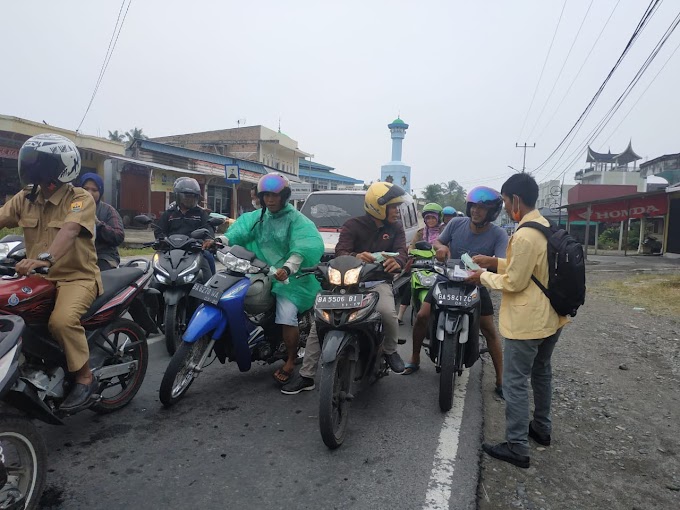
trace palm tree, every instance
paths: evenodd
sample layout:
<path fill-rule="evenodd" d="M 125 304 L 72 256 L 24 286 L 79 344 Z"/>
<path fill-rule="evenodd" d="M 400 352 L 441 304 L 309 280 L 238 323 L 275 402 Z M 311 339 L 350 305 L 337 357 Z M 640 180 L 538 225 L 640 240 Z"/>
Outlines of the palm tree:
<path fill-rule="evenodd" d="M 134 127 L 132 130 L 125 132 L 125 136 L 128 144 L 132 144 L 135 139 L 140 139 L 144 140 L 149 138 L 143 132 L 143 128 Z"/>
<path fill-rule="evenodd" d="M 442 186 L 439 184 L 430 184 L 425 187 L 423 192 L 423 196 L 427 203 L 433 202 L 437 203 L 441 200 L 443 192 Z"/>
<path fill-rule="evenodd" d="M 108 136 L 109 140 L 117 142 L 122 142 L 124 141 L 124 137 L 125 135 L 121 133 L 117 130 L 113 131 L 108 131 Z"/>

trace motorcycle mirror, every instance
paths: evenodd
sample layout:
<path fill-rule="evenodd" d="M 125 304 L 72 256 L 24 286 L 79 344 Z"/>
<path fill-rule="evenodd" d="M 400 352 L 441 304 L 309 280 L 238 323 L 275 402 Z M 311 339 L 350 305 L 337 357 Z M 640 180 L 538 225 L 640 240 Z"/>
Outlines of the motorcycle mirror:
<path fill-rule="evenodd" d="M 21 249 L 11 254 L 10 257 L 15 260 L 21 260 L 25 258 L 26 256 L 26 251 L 25 249 Z"/>
<path fill-rule="evenodd" d="M 225 220 L 221 218 L 216 217 L 212 217 L 208 219 L 208 224 L 213 227 L 217 227 L 223 224 Z"/>
<path fill-rule="evenodd" d="M 134 221 L 143 225 L 149 225 L 153 220 L 149 217 L 146 215 L 138 215 L 134 217 Z"/>
<path fill-rule="evenodd" d="M 194 239 L 200 239 L 211 238 L 210 232 L 208 229 L 204 228 L 200 228 L 191 232 L 191 237 Z"/>
<path fill-rule="evenodd" d="M 426 241 L 420 241 L 415 244 L 415 248 L 419 250 L 430 250 L 433 248 L 431 244 Z"/>

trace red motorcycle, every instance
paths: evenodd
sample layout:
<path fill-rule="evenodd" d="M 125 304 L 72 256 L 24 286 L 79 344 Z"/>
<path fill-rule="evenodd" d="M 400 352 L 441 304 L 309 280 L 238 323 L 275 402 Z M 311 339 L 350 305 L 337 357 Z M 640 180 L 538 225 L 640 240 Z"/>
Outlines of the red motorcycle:
<path fill-rule="evenodd" d="M 0 305 L 0 483 L 0 507 L 19 501 L 24 504 L 18 508 L 35 508 L 42 492 L 46 469 L 46 451 L 42 439 L 30 421 L 36 419 L 52 424 L 63 424 L 62 418 L 67 415 L 58 408 L 67 395 L 71 383 L 63 350 L 48 332 L 47 324 L 54 305 L 56 289 L 54 284 L 39 275 L 20 277 L 15 274 L 12 261 L 4 259 L 0 267 Z M 101 273 L 104 290 L 80 320 L 85 329 L 90 353 L 90 367 L 100 386 L 88 403 L 76 412 L 87 408 L 102 414 L 122 408 L 131 401 L 141 386 L 148 365 L 148 347 L 144 330 L 134 322 L 123 317 L 133 300 L 142 292 L 152 276 L 150 261 L 142 259 L 132 261 L 125 266 Z"/>

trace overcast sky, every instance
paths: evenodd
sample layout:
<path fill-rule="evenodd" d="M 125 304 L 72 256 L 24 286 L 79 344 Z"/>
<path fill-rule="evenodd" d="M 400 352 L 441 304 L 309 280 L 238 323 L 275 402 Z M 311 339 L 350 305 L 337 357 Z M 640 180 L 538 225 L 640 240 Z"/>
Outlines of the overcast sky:
<path fill-rule="evenodd" d="M 80 131 L 105 137 L 108 131 L 141 127 L 149 137 L 236 127 L 237 118 L 276 129 L 281 118 L 281 130 L 299 142 L 300 149 L 314 154 L 314 160 L 335 167 L 337 172 L 370 181 L 380 176 L 380 166 L 390 159 L 390 140 L 387 124 L 399 114 L 410 126 L 404 142 L 403 160 L 412 167 L 412 182 L 417 191 L 427 184 L 455 179 L 468 189 L 481 183 L 497 187 L 517 168 L 522 168 L 522 151 L 514 143 L 538 144 L 527 152 L 527 166 L 530 171 L 546 159 L 579 116 L 619 56 L 648 4 L 647 0 L 620 0 L 604 33 L 560 108 L 556 109 L 618 0 L 594 0 L 560 79 L 556 80 L 591 0 L 568 0 L 532 109 L 524 122 L 563 4 L 563 0 L 405 1 L 240 0 L 133 0 L 99 91 Z M 121 5 L 121 1 L 39 1 L 2 1 L 0 112 L 76 130 L 90 100 Z M 592 145 L 597 151 L 623 151 L 631 137 L 634 149 L 645 159 L 680 151 L 678 132 L 680 51 L 671 60 L 619 128 L 615 129 L 680 41 L 680 29 L 674 33 L 624 105 Z M 578 147 L 624 89 L 680 9 L 678 1 L 664 1 L 608 85 L 567 154 Z M 560 174 L 567 166 L 561 162 L 551 171 L 555 157 L 537 179 Z M 567 173 L 567 183 L 586 158 L 583 153 Z"/>

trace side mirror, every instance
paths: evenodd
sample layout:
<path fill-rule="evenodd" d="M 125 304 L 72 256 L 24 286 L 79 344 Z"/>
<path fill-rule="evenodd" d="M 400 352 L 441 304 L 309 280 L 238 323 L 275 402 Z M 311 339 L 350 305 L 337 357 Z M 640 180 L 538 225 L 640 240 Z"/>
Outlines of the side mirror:
<path fill-rule="evenodd" d="M 415 244 L 415 248 L 419 250 L 430 250 L 433 248 L 431 244 L 426 241 L 420 241 Z"/>
<path fill-rule="evenodd" d="M 138 215 L 134 217 L 134 221 L 143 225 L 147 225 L 151 224 L 153 220 L 149 217 L 145 215 Z"/>
<path fill-rule="evenodd" d="M 213 227 L 217 227 L 223 224 L 226 219 L 224 219 L 217 217 L 210 217 L 208 221 L 208 224 Z"/>
<path fill-rule="evenodd" d="M 196 239 L 200 239 L 211 238 L 210 232 L 208 229 L 204 228 L 200 228 L 191 232 L 191 238 Z"/>

